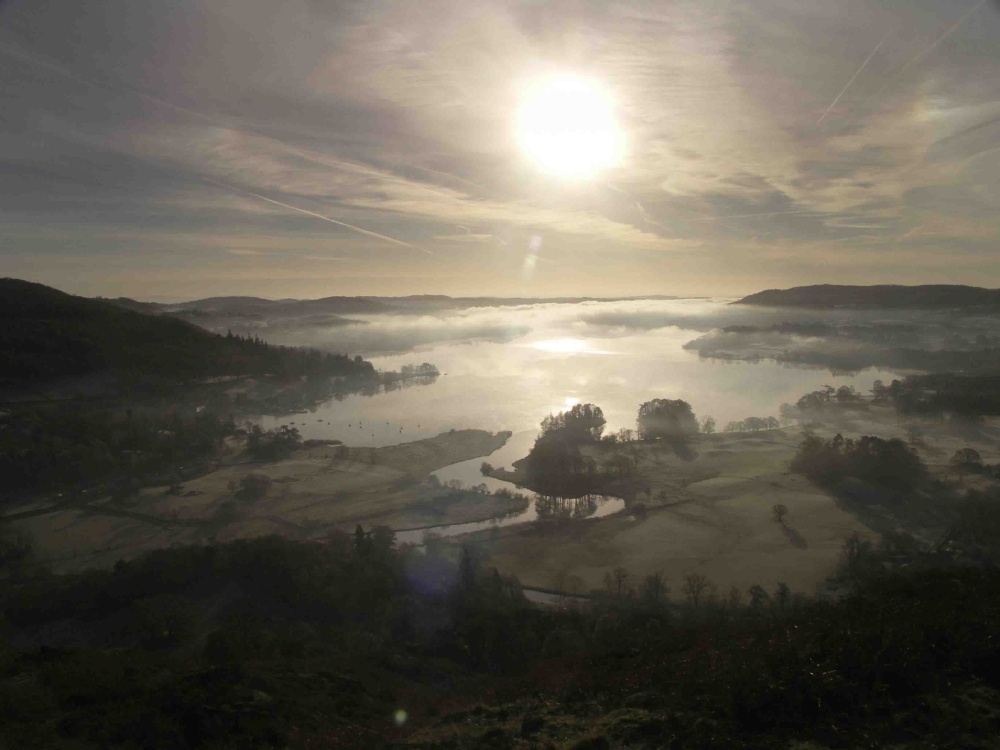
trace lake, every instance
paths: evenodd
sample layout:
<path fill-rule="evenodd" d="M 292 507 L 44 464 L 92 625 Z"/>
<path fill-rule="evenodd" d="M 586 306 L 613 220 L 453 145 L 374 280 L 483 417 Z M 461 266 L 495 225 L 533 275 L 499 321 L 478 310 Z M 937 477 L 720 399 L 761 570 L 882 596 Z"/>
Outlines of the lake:
<path fill-rule="evenodd" d="M 833 375 L 828 370 L 796 367 L 765 360 L 755 363 L 703 359 L 682 346 L 716 325 L 734 323 L 757 313 L 730 307 L 725 300 L 700 299 L 568 304 L 544 304 L 505 308 L 477 308 L 433 314 L 364 316 L 364 324 L 297 333 L 291 343 L 364 354 L 380 369 L 390 370 L 425 361 L 435 364 L 443 374 L 435 381 L 369 397 L 354 395 L 320 404 L 305 414 L 259 419 L 264 428 L 294 423 L 304 438 L 337 439 L 351 446 L 381 446 L 433 436 L 449 429 L 475 428 L 516 433 L 509 444 L 487 460 L 499 467 L 527 454 L 542 418 L 581 402 L 592 402 L 604 409 L 608 431 L 634 427 L 639 404 L 653 398 L 685 399 L 700 419 L 713 415 L 720 431 L 728 421 L 754 416 L 778 416 L 779 406 L 825 384 L 869 390 L 875 379 L 891 380 L 895 373 L 872 368 L 854 375 Z M 438 476 L 479 483 L 478 468 L 483 458 L 441 471 Z M 401 353 L 369 354 L 385 341 L 406 350 Z M 796 310 L 782 314 L 794 321 Z"/>

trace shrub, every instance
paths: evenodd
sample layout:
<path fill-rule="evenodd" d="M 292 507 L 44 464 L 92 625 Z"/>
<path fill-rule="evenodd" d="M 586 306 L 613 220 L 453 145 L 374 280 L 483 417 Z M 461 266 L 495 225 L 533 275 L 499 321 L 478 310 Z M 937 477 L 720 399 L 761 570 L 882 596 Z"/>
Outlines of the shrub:
<path fill-rule="evenodd" d="M 247 501 L 254 501 L 262 499 L 267 493 L 273 483 L 272 479 L 268 475 L 250 473 L 241 478 L 239 483 L 240 489 L 236 495 L 241 499 Z"/>

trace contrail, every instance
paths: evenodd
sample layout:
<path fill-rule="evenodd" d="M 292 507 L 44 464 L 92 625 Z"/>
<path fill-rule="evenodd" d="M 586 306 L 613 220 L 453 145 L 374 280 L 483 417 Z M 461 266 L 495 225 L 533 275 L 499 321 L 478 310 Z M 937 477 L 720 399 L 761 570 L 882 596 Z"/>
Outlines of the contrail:
<path fill-rule="evenodd" d="M 887 39 L 892 30 L 891 28 L 879 43 L 869 55 L 822 115 L 817 122 L 817 127 L 822 122 L 859 75 L 878 51 L 882 45 Z"/>
<path fill-rule="evenodd" d="M 157 105 L 200 118 L 214 125 L 218 125 L 217 119 L 203 113 L 165 100 L 144 92 L 124 83 L 101 81 L 83 76 L 52 61 L 30 53 L 22 49 L 0 42 L 0 52 L 25 62 L 41 67 L 78 82 L 114 94 L 119 93 L 123 90 Z"/>
<path fill-rule="evenodd" d="M 220 125 L 220 118 L 186 107 L 181 106 L 139 90 L 127 84 L 103 82 L 80 75 L 58 64 L 4 43 L 0 42 L 0 53 L 5 54 L 44 68 L 89 86 L 113 93 L 117 93 L 116 88 L 140 97 L 157 105 L 196 117 L 213 125 L 231 128 L 243 132 L 229 124 Z M 244 194 L 323 220 L 384 241 L 419 250 L 429 255 L 437 255 L 425 248 L 370 231 L 323 215 L 269 198 L 265 196 L 218 182 L 204 177 L 199 178 L 224 189 Z M 365 169 L 365 165 L 360 165 L 325 155 L 320 155 L 327 160 L 339 166 L 354 169 Z M 406 164 L 413 168 L 427 172 L 440 174 L 475 185 L 469 181 L 450 174 L 414 165 Z M 314 153 L 279 141 L 288 150 L 315 159 Z M 385 179 L 400 181 L 395 175 L 386 175 Z M 148 161 L 134 154 L 128 154 L 133 157 Z"/>
<path fill-rule="evenodd" d="M 432 256 L 437 254 L 425 248 L 362 228 L 321 214 L 286 203 L 278 201 L 257 193 L 228 185 L 205 177 L 200 177 L 204 181 L 224 189 L 251 196 L 264 201 L 349 229 L 356 232 L 394 244 L 411 248 Z"/>
<path fill-rule="evenodd" d="M 812 209 L 803 209 L 799 210 L 775 212 L 755 213 L 736 215 L 701 217 L 689 220 L 692 221 L 712 221 L 738 218 L 759 217 L 782 215 L 788 215 L 812 213 L 824 213 L 820 211 Z"/>
<path fill-rule="evenodd" d="M 945 39 L 957 30 L 977 11 L 986 4 L 987 0 L 980 0 L 982 1 L 968 11 L 926 48 L 904 65 L 897 74 L 897 77 L 909 67 L 921 59 L 932 51 Z"/>
<path fill-rule="evenodd" d="M 885 84 L 876 92 L 872 98 L 877 98 L 894 82 L 898 80 L 907 69 L 923 58 L 932 51 L 945 39 L 957 30 L 977 11 L 986 4 L 987 0 L 980 0 L 982 1 L 968 11 L 937 38 L 927 47 L 920 52 L 899 68 Z"/>

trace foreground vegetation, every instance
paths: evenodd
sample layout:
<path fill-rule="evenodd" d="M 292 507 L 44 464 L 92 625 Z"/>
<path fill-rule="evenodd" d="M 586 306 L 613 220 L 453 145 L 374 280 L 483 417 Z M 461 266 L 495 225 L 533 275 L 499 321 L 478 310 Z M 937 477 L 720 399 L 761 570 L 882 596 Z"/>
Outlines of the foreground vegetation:
<path fill-rule="evenodd" d="M 672 603 L 663 586 L 611 587 L 585 610 L 538 609 L 524 600 L 517 581 L 481 568 L 471 547 L 449 556 L 396 547 L 390 531 L 358 529 L 353 535 L 335 534 L 322 543 L 298 543 L 276 538 L 158 551 L 107 572 L 8 581 L 0 591 L 5 620 L 0 671 L 0 737 L 12 746 L 27 748 L 376 747 L 388 744 L 453 748 L 526 746 L 734 748 L 791 746 L 792 740 L 841 747 L 987 735 L 999 714 L 995 627 L 1000 611 L 1000 574 L 963 568 L 855 576 L 853 593 L 839 601 L 809 601 L 757 588 L 718 601 L 684 592 L 686 603 Z"/>

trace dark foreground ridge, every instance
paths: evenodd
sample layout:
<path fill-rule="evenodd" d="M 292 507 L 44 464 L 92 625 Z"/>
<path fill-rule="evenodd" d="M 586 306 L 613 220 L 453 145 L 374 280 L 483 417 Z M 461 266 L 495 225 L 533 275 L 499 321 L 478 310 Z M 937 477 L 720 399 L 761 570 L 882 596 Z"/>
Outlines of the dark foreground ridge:
<path fill-rule="evenodd" d="M 914 286 L 892 285 L 855 286 L 839 285 L 813 285 L 783 289 L 773 289 L 755 293 L 739 300 L 734 304 L 775 307 L 792 307 L 822 309 L 847 308 L 933 309 L 1000 310 L 1000 290 L 958 285 L 924 285 Z"/>
<path fill-rule="evenodd" d="M 999 654 L 995 637 L 1000 576 L 995 570 L 929 569 L 859 578 L 853 593 L 837 601 L 807 600 L 752 587 L 750 603 L 671 603 L 658 590 L 635 597 L 601 595 L 584 610 L 540 609 L 523 599 L 517 581 L 480 568 L 466 549 L 457 560 L 395 546 L 391 531 L 358 529 L 354 535 L 336 534 L 323 543 L 300 543 L 272 537 L 153 552 L 109 570 L 58 577 L 14 570 L 0 585 L 4 624 L 0 632 L 0 746 L 23 748 L 420 748 L 446 750 L 481 748 L 675 748 L 687 750 L 777 749 L 981 747 L 1000 723 Z"/>

